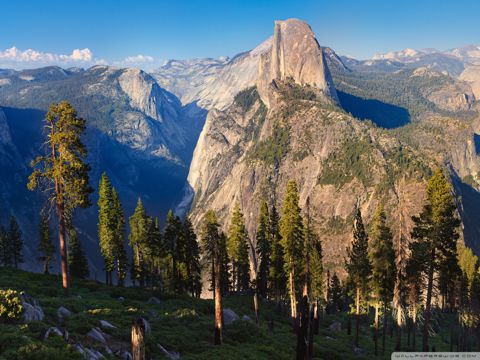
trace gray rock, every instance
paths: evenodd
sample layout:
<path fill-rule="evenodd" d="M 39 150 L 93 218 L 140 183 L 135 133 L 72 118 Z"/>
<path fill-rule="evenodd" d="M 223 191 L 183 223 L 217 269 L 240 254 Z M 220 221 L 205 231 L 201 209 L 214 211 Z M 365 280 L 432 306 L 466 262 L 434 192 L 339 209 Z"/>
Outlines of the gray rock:
<path fill-rule="evenodd" d="M 57 317 L 61 320 L 62 320 L 71 316 L 72 314 L 72 312 L 66 308 L 62 306 L 57 309 Z"/>
<path fill-rule="evenodd" d="M 331 332 L 337 332 L 341 331 L 342 327 L 341 323 L 339 322 L 335 322 L 331 324 L 328 328 Z"/>
<path fill-rule="evenodd" d="M 352 349 L 354 353 L 358 356 L 363 356 L 364 354 L 364 350 L 361 348 L 355 346 L 354 345 Z"/>
<path fill-rule="evenodd" d="M 224 309 L 223 310 L 223 316 L 225 325 L 229 325 L 233 323 L 235 321 L 239 320 L 239 317 L 232 309 L 226 308 Z"/>
<path fill-rule="evenodd" d="M 32 321 L 42 321 L 45 316 L 42 308 L 37 301 L 32 298 L 28 297 L 25 293 L 21 293 L 21 298 L 23 309 L 23 315 L 22 315 L 24 323 L 28 323 Z"/>
<path fill-rule="evenodd" d="M 88 360 L 96 360 L 103 359 L 104 357 L 99 351 L 89 348 L 84 347 L 82 344 L 78 343 L 73 347 Z"/>
<path fill-rule="evenodd" d="M 56 327 L 50 327 L 45 333 L 43 339 L 43 341 L 47 340 L 50 336 L 55 335 L 61 337 L 63 337 L 63 334 L 61 330 Z"/>
<path fill-rule="evenodd" d="M 162 302 L 156 297 L 150 297 L 147 302 L 147 303 L 152 304 L 159 304 Z"/>
<path fill-rule="evenodd" d="M 170 352 L 167 350 L 161 345 L 157 343 L 157 346 L 162 352 L 166 357 L 172 360 L 176 360 L 180 359 L 180 354 L 177 352 Z"/>
<path fill-rule="evenodd" d="M 145 335 L 150 335 L 151 333 L 151 328 L 150 324 L 146 319 L 142 318 L 140 319 L 142 320 L 145 332 Z"/>
<path fill-rule="evenodd" d="M 119 359 L 124 360 L 131 360 L 133 359 L 131 353 L 127 351 L 119 351 L 115 354 Z"/>
<path fill-rule="evenodd" d="M 116 329 L 116 326 L 113 325 L 109 322 L 105 320 L 100 320 L 100 326 L 104 328 L 115 329 Z"/>
<path fill-rule="evenodd" d="M 121 296 L 118 298 L 116 299 L 121 302 L 125 301 L 125 298 Z"/>
<path fill-rule="evenodd" d="M 87 337 L 104 345 L 107 345 L 106 334 L 101 331 L 100 329 L 96 328 L 92 328 L 86 335 Z"/>
<path fill-rule="evenodd" d="M 242 318 L 243 321 L 247 321 L 251 322 L 252 321 L 250 317 L 247 315 L 243 315 Z"/>

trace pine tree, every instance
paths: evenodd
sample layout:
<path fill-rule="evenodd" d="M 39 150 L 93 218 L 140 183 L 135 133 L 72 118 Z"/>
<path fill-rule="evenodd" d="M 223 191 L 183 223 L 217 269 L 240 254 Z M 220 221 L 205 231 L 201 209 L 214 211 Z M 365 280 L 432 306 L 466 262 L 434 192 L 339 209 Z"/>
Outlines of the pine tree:
<path fill-rule="evenodd" d="M 232 280 L 233 286 L 236 291 L 246 291 L 249 287 L 250 275 L 249 275 L 248 240 L 248 235 L 245 227 L 244 216 L 237 201 L 234 206 L 228 233 L 227 248 L 228 256 L 232 265 Z"/>
<path fill-rule="evenodd" d="M 269 276 L 271 249 L 272 242 L 269 229 L 269 214 L 267 202 L 262 202 L 258 219 L 258 223 L 256 237 L 256 250 L 258 254 L 260 264 L 259 265 L 257 280 L 257 284 L 259 293 L 263 298 L 267 298 L 267 286 L 269 282 Z"/>
<path fill-rule="evenodd" d="M 222 295 L 221 291 L 222 287 L 221 264 L 221 236 L 219 232 L 219 226 L 214 210 L 208 210 L 204 216 L 204 217 L 201 229 L 201 240 L 204 256 L 211 265 L 211 279 L 213 279 L 214 286 L 215 310 L 215 319 L 214 342 L 215 345 L 220 345 L 222 342 Z"/>
<path fill-rule="evenodd" d="M 146 244 L 149 233 L 148 222 L 148 218 L 140 198 L 139 197 L 134 213 L 129 220 L 130 229 L 129 240 L 129 244 L 133 251 L 132 270 L 133 280 L 138 282 L 142 288 L 145 284 L 145 258 L 144 260 Z"/>
<path fill-rule="evenodd" d="M 285 270 L 289 275 L 289 287 L 291 307 L 291 315 L 292 319 L 297 319 L 297 299 L 296 284 L 302 280 L 304 245 L 304 235 L 303 222 L 299 205 L 299 198 L 297 186 L 295 181 L 289 180 L 287 186 L 280 224 L 281 243 L 283 247 L 284 255 L 284 262 Z"/>
<path fill-rule="evenodd" d="M 393 293 L 396 273 L 395 257 L 395 253 L 393 245 L 393 237 L 390 229 L 386 224 L 386 216 L 382 206 L 378 205 L 371 223 L 370 243 L 369 256 L 371 262 L 372 268 L 371 288 L 374 296 L 375 312 L 375 354 L 377 355 L 378 344 L 379 310 L 380 303 L 383 303 L 383 317 L 384 321 L 383 330 L 382 351 L 384 354 L 385 348 L 385 340 L 387 312 L 387 306 L 393 297 Z"/>
<path fill-rule="evenodd" d="M 458 263 L 463 275 L 465 275 L 467 279 L 469 288 L 471 287 L 475 278 L 477 269 L 478 258 L 469 247 L 467 247 L 461 242 L 458 247 Z"/>
<path fill-rule="evenodd" d="M 54 261 L 55 257 L 55 248 L 52 239 L 51 232 L 48 219 L 46 215 L 42 214 L 40 218 L 39 233 L 39 240 L 38 250 L 42 255 L 37 259 L 43 263 L 43 273 L 48 275 L 51 266 Z"/>
<path fill-rule="evenodd" d="M 425 256 L 422 260 L 427 266 L 427 285 L 422 336 L 422 351 L 429 351 L 429 332 L 434 274 L 441 267 L 447 267 L 453 271 L 450 267 L 455 263 L 451 258 L 456 258 L 456 243 L 459 236 L 457 229 L 460 225 L 460 221 L 456 215 L 456 207 L 452 193 L 452 189 L 448 179 L 439 168 L 428 182 L 427 191 L 427 201 L 419 217 L 413 217 L 414 225 L 412 232 L 412 238 L 424 245 L 426 249 Z"/>
<path fill-rule="evenodd" d="M 353 287 L 355 291 L 356 317 L 356 323 L 355 346 L 358 346 L 359 321 L 362 298 L 365 301 L 368 295 L 368 286 L 371 275 L 371 264 L 368 257 L 368 237 L 365 231 L 361 214 L 360 209 L 357 207 L 354 220 L 353 239 L 352 247 L 347 250 L 346 268 L 348 275 L 348 281 Z"/>
<path fill-rule="evenodd" d="M 186 259 L 187 277 L 188 275 L 187 284 L 187 289 L 193 297 L 200 297 L 202 288 L 201 275 L 200 253 L 200 249 L 198 244 L 197 237 L 194 231 L 191 221 L 186 217 L 183 223 L 183 234 L 186 252 Z"/>
<path fill-rule="evenodd" d="M 231 269 L 230 265 L 231 261 L 228 255 L 227 246 L 228 238 L 224 232 L 220 230 L 219 257 L 221 264 L 220 266 L 221 270 L 221 295 L 225 295 L 229 292 L 233 285 L 232 286 L 231 278 L 230 273 L 231 275 Z"/>
<path fill-rule="evenodd" d="M 89 276 L 89 270 L 88 261 L 80 242 L 77 231 L 73 227 L 68 230 L 68 239 L 69 251 L 68 258 L 69 270 L 72 277 L 80 279 L 87 279 Z"/>
<path fill-rule="evenodd" d="M 304 251 L 305 267 L 305 271 L 304 294 L 308 294 L 313 301 L 318 302 L 322 297 L 325 289 L 324 284 L 322 244 L 318 236 L 314 231 L 310 211 L 310 203 L 309 198 L 307 198 L 304 225 L 304 229 L 305 247 Z"/>
<path fill-rule="evenodd" d="M 334 312 L 341 310 L 342 306 L 341 302 L 342 292 L 340 281 L 336 273 L 337 272 L 334 272 L 332 277 L 330 280 L 328 294 L 328 302 L 330 306 L 331 310 L 332 308 Z"/>
<path fill-rule="evenodd" d="M 99 185 L 98 214 L 98 234 L 100 250 L 104 261 L 104 268 L 106 276 L 106 285 L 112 285 L 112 274 L 115 269 L 115 234 L 116 228 L 112 188 L 110 181 L 105 171 L 102 175 Z"/>
<path fill-rule="evenodd" d="M 164 240 L 166 244 L 171 260 L 171 264 L 172 284 L 171 283 L 172 289 L 175 293 L 179 293 L 180 281 L 178 268 L 179 254 L 179 249 L 178 245 L 179 237 L 178 226 L 177 221 L 171 209 L 167 215 L 166 224 L 164 232 Z"/>
<path fill-rule="evenodd" d="M 19 264 L 24 262 L 23 255 L 23 246 L 22 233 L 15 217 L 11 216 L 9 225 L 8 234 L 7 233 L 8 238 L 8 242 L 11 248 L 11 255 L 14 267 L 17 268 Z"/>
<path fill-rule="evenodd" d="M 11 266 L 12 262 L 12 255 L 11 246 L 7 232 L 3 225 L 0 225 L 0 263 L 4 266 Z"/>
<path fill-rule="evenodd" d="M 112 188 L 113 202 L 114 224 L 114 255 L 116 260 L 117 266 L 117 278 L 118 286 L 123 286 L 126 277 L 127 267 L 128 262 L 125 245 L 125 217 L 123 209 L 120 201 L 119 196 L 115 188 Z"/>
<path fill-rule="evenodd" d="M 73 211 L 79 207 L 84 208 L 90 206 L 89 194 L 93 191 L 88 184 L 89 182 L 88 172 L 90 168 L 84 161 L 88 152 L 80 139 L 86 128 L 86 121 L 77 117 L 76 111 L 67 101 L 63 101 L 58 104 L 52 104 L 47 112 L 45 129 L 49 133 L 46 142 L 48 150 L 45 156 L 39 156 L 31 163 L 34 170 L 29 178 L 28 189 L 33 190 L 39 188 L 48 192 L 49 200 L 55 204 L 59 227 L 59 235 L 62 276 L 62 284 L 66 295 L 68 295 L 68 279 L 67 250 L 65 236 Z"/>
<path fill-rule="evenodd" d="M 284 262 L 284 253 L 281 241 L 281 237 L 279 227 L 279 216 L 275 206 L 272 206 L 269 221 L 269 233 L 271 241 L 271 246 L 270 265 L 268 270 L 269 284 L 268 288 L 270 293 L 278 304 L 285 293 L 286 285 L 286 278 Z"/>

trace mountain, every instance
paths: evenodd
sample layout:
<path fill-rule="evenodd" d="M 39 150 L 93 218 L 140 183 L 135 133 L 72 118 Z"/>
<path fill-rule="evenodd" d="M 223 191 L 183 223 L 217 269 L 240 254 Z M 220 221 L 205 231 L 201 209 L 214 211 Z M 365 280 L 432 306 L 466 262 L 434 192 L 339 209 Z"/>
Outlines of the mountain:
<path fill-rule="evenodd" d="M 26 180 L 30 171 L 29 162 L 41 150 L 41 132 L 42 120 L 50 103 L 66 99 L 77 109 L 79 115 L 87 120 L 87 132 L 85 140 L 89 151 L 88 163 L 93 167 L 90 173 L 92 187 L 96 187 L 102 171 L 106 171 L 117 189 L 129 215 L 133 210 L 137 197 L 141 196 L 151 213 L 163 219 L 169 208 L 173 208 L 180 198 L 195 144 L 203 125 L 206 113 L 194 104 L 182 105 L 178 98 L 160 87 L 153 77 L 143 71 L 135 69 L 123 69 L 105 66 L 96 66 L 86 70 L 67 70 L 56 67 L 19 71 L 0 71 L 0 117 L 1 149 L 6 149 L 11 159 L 9 163 L 17 177 L 13 177 L 4 170 L 0 176 L 0 185 L 6 198 L 0 205 L 0 214 L 4 224 L 11 212 L 18 217 L 26 239 L 27 251 L 36 250 L 38 213 L 42 202 L 39 196 L 26 191 Z M 96 228 L 96 207 L 78 212 L 76 221 L 85 239 L 89 243 L 86 247 L 96 270 L 101 271 L 101 263 L 98 252 Z M 96 204 L 96 194 L 92 199 Z"/>
<path fill-rule="evenodd" d="M 373 56 L 371 60 L 360 61 L 357 65 L 361 68 L 365 66 L 370 67 L 381 68 L 394 70 L 395 65 L 411 68 L 425 67 L 439 72 L 443 72 L 456 77 L 460 75 L 464 69 L 472 65 L 480 65 L 480 46 L 472 45 L 450 49 L 445 51 L 441 51 L 434 49 L 427 49 L 417 50 L 409 48 L 398 51 L 392 51 L 384 54 L 378 53 Z"/>
<path fill-rule="evenodd" d="M 239 90 L 251 86 L 255 83 L 257 70 L 261 55 L 270 49 L 272 39 L 268 39 L 253 50 L 241 53 L 229 60 L 199 59 L 182 61 L 178 60 L 170 60 L 163 66 L 152 73 L 160 85 L 177 96 L 184 103 L 195 103 L 200 107 L 207 109 L 216 108 L 223 109 L 230 104 Z"/>
<path fill-rule="evenodd" d="M 255 84 L 240 91 L 228 107 L 210 110 L 195 150 L 188 177 L 189 186 L 184 205 L 192 198 L 191 216 L 197 228 L 206 209 L 215 209 L 225 229 L 230 217 L 231 204 L 238 201 L 245 214 L 247 228 L 253 243 L 255 238 L 256 222 L 262 199 L 281 208 L 287 181 L 294 178 L 299 186 L 301 207 L 309 198 L 316 228 L 322 239 L 328 268 L 341 268 L 345 250 L 351 239 L 351 223 L 357 201 L 368 223 L 377 204 L 384 202 L 396 235 L 408 234 L 412 226 L 411 216 L 419 213 L 423 201 L 426 179 L 439 164 L 449 167 L 459 202 L 459 212 L 463 219 L 465 241 L 478 252 L 480 248 L 478 240 L 480 234 L 478 205 L 480 177 L 480 164 L 476 143 L 479 120 L 477 101 L 469 85 L 446 74 L 429 68 L 411 68 L 400 63 L 396 71 L 375 70 L 363 71 L 351 61 L 338 57 L 332 49 L 320 47 L 308 25 L 298 20 L 275 22 L 272 48 L 261 55 Z"/>

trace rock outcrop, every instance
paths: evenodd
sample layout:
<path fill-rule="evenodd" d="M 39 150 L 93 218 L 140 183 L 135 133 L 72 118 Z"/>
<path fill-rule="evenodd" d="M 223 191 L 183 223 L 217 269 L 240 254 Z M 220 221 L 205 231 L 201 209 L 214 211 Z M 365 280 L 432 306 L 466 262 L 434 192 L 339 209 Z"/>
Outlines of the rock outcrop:
<path fill-rule="evenodd" d="M 303 85 L 309 85 L 320 90 L 324 95 L 337 101 L 337 95 L 326 62 L 323 51 L 308 24 L 297 19 L 289 19 L 284 21 L 275 21 L 274 32 L 270 51 L 266 52 L 261 56 L 256 86 L 262 100 L 268 107 L 272 99 L 272 92 L 270 88 L 272 81 L 278 80 L 285 81 L 292 78 L 298 84 Z"/>
<path fill-rule="evenodd" d="M 469 66 L 460 74 L 459 79 L 469 83 L 476 98 L 476 99 L 480 99 L 480 65 L 471 65 L 473 66 Z"/>

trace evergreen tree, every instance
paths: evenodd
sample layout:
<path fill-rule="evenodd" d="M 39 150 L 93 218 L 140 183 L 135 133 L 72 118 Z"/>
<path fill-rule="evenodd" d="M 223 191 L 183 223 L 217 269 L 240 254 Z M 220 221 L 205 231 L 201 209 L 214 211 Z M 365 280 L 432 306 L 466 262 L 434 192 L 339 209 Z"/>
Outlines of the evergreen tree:
<path fill-rule="evenodd" d="M 334 272 L 332 277 L 330 280 L 328 294 L 328 303 L 330 308 L 335 312 L 339 310 L 341 310 L 342 306 L 341 300 L 342 294 L 342 290 L 341 286 L 340 281 L 336 273 L 337 272 Z"/>
<path fill-rule="evenodd" d="M 231 276 L 231 269 L 230 265 L 231 261 L 228 255 L 227 246 L 228 238 L 224 232 L 220 230 L 220 239 L 219 256 L 221 263 L 220 268 L 221 266 L 221 291 L 222 295 L 227 294 L 232 287 Z"/>
<path fill-rule="evenodd" d="M 115 269 L 115 235 L 116 227 L 112 187 L 109 179 L 105 171 L 102 175 L 99 185 L 98 214 L 98 232 L 100 251 L 104 261 L 104 268 L 106 276 L 106 285 L 112 285 L 112 274 Z"/>
<path fill-rule="evenodd" d="M 283 247 L 284 255 L 284 262 L 285 270 L 289 275 L 289 287 L 291 307 L 291 318 L 297 319 L 296 283 L 299 283 L 302 279 L 304 247 L 304 235 L 303 222 L 299 205 L 299 198 L 297 186 L 295 181 L 289 180 L 287 186 L 280 224 L 281 243 Z"/>
<path fill-rule="evenodd" d="M 23 245 L 22 234 L 16 219 L 14 216 L 11 216 L 9 226 L 8 235 L 7 233 L 8 239 L 8 243 L 11 248 L 11 255 L 14 267 L 17 268 L 19 264 L 24 262 L 23 255 Z"/>
<path fill-rule="evenodd" d="M 459 236 L 457 229 L 460 225 L 460 221 L 456 215 L 456 207 L 452 193 L 452 189 L 448 179 L 439 168 L 428 182 L 427 191 L 427 201 L 419 217 L 413 217 L 414 225 L 412 232 L 412 238 L 415 239 L 426 248 L 424 255 L 423 261 L 427 266 L 427 285 L 424 314 L 424 319 L 422 335 L 422 351 L 429 351 L 429 332 L 434 275 L 441 267 L 443 272 L 447 267 L 450 274 L 455 271 L 452 267 L 456 263 L 451 259 L 456 258 L 456 243 Z"/>
<path fill-rule="evenodd" d="M 318 235 L 314 232 L 310 210 L 310 202 L 308 197 L 307 199 L 304 225 L 305 251 L 304 255 L 305 263 L 305 271 L 304 294 L 308 294 L 313 301 L 317 302 L 324 296 L 323 263 L 322 245 Z"/>
<path fill-rule="evenodd" d="M 237 201 L 234 206 L 228 233 L 227 248 L 228 256 L 232 265 L 232 278 L 233 288 L 237 291 L 244 291 L 249 288 L 250 274 L 249 275 L 248 241 L 248 235 L 245 227 L 244 216 Z"/>
<path fill-rule="evenodd" d="M 275 206 L 272 206 L 269 221 L 269 231 L 271 242 L 271 246 L 270 265 L 268 270 L 269 286 L 269 292 L 275 299 L 278 304 L 285 293 L 286 285 L 286 276 L 284 268 L 284 254 L 279 227 L 279 216 Z"/>
<path fill-rule="evenodd" d="M 39 233 L 39 240 L 38 250 L 41 254 L 38 259 L 43 265 L 43 273 L 48 275 L 51 266 L 54 261 L 55 255 L 55 250 L 52 238 L 48 219 L 46 215 L 42 214 L 40 218 Z"/>
<path fill-rule="evenodd" d="M 170 269 L 171 267 L 172 282 L 171 286 L 173 291 L 177 293 L 180 291 L 180 278 L 178 269 L 179 255 L 179 241 L 178 222 L 174 215 L 172 210 L 169 210 L 167 215 L 166 224 L 164 232 L 164 240 L 168 250 L 170 256 L 171 262 Z"/>
<path fill-rule="evenodd" d="M 352 247 L 347 250 L 347 255 L 346 268 L 348 275 L 348 281 L 353 287 L 355 292 L 356 316 L 356 323 L 355 346 L 358 346 L 358 342 L 359 320 L 361 308 L 361 299 L 365 301 L 368 295 L 368 286 L 370 279 L 372 270 L 368 255 L 368 237 L 365 231 L 360 210 L 358 207 L 355 212 L 353 235 L 353 240 Z"/>
<path fill-rule="evenodd" d="M 264 201 L 261 206 L 258 221 L 256 237 L 256 249 L 260 261 L 257 278 L 257 284 L 259 293 L 263 298 L 267 298 L 267 286 L 269 282 L 269 270 L 271 266 L 270 262 L 272 241 L 269 229 L 269 212 L 267 203 Z"/>
<path fill-rule="evenodd" d="M 76 111 L 67 101 L 63 101 L 58 104 L 52 104 L 45 118 L 46 122 L 45 129 L 48 133 L 46 143 L 48 148 L 45 155 L 37 157 L 32 163 L 34 170 L 29 179 L 28 188 L 32 190 L 40 188 L 48 192 L 50 201 L 55 204 L 59 227 L 59 235 L 62 276 L 62 284 L 66 295 L 68 295 L 68 278 L 67 249 L 65 237 L 73 211 L 77 208 L 90 206 L 89 194 L 93 191 L 88 184 L 89 182 L 88 172 L 90 168 L 84 161 L 88 152 L 80 139 L 86 128 L 86 121 L 77 117 Z"/>
<path fill-rule="evenodd" d="M 467 247 L 461 242 L 458 247 L 458 263 L 462 273 L 466 276 L 469 288 L 471 287 L 475 278 L 477 270 L 478 258 L 469 247 Z"/>
<path fill-rule="evenodd" d="M 129 220 L 130 229 L 129 240 L 129 244 L 133 250 L 132 271 L 132 278 L 134 281 L 138 281 L 142 288 L 145 284 L 145 259 L 144 259 L 147 240 L 149 235 L 148 218 L 140 198 L 139 197 L 134 213 Z"/>
<path fill-rule="evenodd" d="M 12 257 L 12 247 L 10 243 L 10 239 L 8 235 L 6 230 L 2 224 L 0 227 L 0 248 L 1 264 L 4 266 L 11 266 L 13 262 Z"/>
<path fill-rule="evenodd" d="M 69 270 L 72 277 L 80 279 L 87 279 L 89 276 L 89 270 L 88 261 L 83 249 L 79 240 L 77 231 L 73 227 L 68 230 L 68 239 L 69 251 L 68 258 Z"/>
<path fill-rule="evenodd" d="M 377 356 L 378 342 L 378 330 L 379 308 L 381 301 L 383 304 L 383 317 L 384 321 L 383 330 L 382 352 L 384 353 L 385 349 L 385 340 L 387 312 L 388 303 L 392 300 L 396 273 L 395 258 L 395 253 L 393 245 L 393 237 L 390 229 L 386 224 L 386 217 L 382 206 L 378 205 L 371 223 L 370 244 L 370 248 L 369 255 L 372 267 L 371 289 L 374 296 L 375 312 L 375 353 Z"/>
<path fill-rule="evenodd" d="M 128 262 L 125 245 L 125 217 L 123 209 L 120 201 L 119 196 L 115 188 L 112 188 L 113 205 L 114 221 L 114 256 L 116 260 L 117 266 L 117 281 L 119 286 L 123 286 L 126 277 L 127 267 L 127 262 Z"/>
<path fill-rule="evenodd" d="M 183 234 L 186 252 L 185 256 L 187 273 L 187 289 L 193 297 L 200 297 L 202 288 L 201 275 L 200 253 L 200 249 L 198 244 L 197 237 L 194 231 L 191 221 L 186 217 L 183 223 Z"/>
<path fill-rule="evenodd" d="M 208 210 L 204 216 L 204 217 L 201 229 L 201 240 L 204 256 L 211 265 L 212 272 L 210 276 L 213 280 L 214 288 L 213 287 L 215 302 L 215 319 L 214 342 L 215 345 L 220 345 L 222 342 L 222 293 L 221 256 L 221 244 L 222 240 L 219 231 L 220 226 L 219 226 L 214 210 Z"/>

